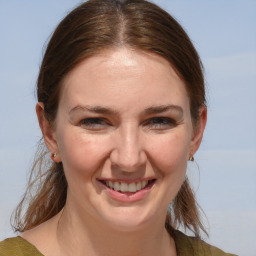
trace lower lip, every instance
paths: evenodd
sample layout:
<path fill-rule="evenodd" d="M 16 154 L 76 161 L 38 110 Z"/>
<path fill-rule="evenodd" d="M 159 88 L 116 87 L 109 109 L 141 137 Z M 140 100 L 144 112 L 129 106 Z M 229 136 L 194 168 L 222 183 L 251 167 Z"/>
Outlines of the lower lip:
<path fill-rule="evenodd" d="M 124 202 L 133 202 L 138 201 L 146 197 L 150 191 L 155 182 L 148 186 L 143 189 L 136 192 L 131 193 L 131 192 L 126 193 L 124 192 L 116 191 L 110 188 L 103 184 L 104 183 L 99 182 L 100 184 L 105 190 L 108 195 L 109 196 L 113 199 L 117 201 Z"/>

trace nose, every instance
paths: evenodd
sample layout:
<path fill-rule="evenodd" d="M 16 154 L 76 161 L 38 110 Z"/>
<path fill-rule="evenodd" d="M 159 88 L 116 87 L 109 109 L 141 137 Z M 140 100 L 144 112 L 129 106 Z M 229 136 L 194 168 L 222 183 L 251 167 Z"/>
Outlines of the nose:
<path fill-rule="evenodd" d="M 140 170 L 145 166 L 147 160 L 147 156 L 143 146 L 142 137 L 141 139 L 139 128 L 134 127 L 130 126 L 129 128 L 128 126 L 120 129 L 115 136 L 113 149 L 110 155 L 110 160 L 112 165 L 125 172 L 134 172 Z"/>

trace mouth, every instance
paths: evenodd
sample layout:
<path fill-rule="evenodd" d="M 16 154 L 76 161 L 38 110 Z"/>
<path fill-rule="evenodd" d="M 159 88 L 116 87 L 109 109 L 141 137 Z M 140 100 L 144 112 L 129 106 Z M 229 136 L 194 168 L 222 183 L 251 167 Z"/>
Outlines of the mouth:
<path fill-rule="evenodd" d="M 156 181 L 156 179 L 153 179 L 149 180 L 145 180 L 133 182 L 118 181 L 106 180 L 98 180 L 108 188 L 115 191 L 127 194 L 131 194 L 147 189 L 151 188 L 155 183 Z"/>

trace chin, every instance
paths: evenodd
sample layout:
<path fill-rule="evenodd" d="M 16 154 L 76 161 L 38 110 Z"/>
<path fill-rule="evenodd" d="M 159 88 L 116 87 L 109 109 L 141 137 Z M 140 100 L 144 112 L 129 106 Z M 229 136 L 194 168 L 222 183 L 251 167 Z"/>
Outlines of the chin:
<path fill-rule="evenodd" d="M 156 219 L 152 213 L 152 211 L 145 211 L 146 207 L 142 207 L 145 209 L 135 209 L 132 207 L 126 206 L 128 207 L 118 207 L 118 209 L 110 211 L 108 215 L 105 211 L 104 216 L 101 216 L 101 221 L 105 223 L 113 229 L 120 232 L 129 232 L 138 231 L 146 228 L 150 226 L 151 226 L 153 222 L 154 224 Z"/>

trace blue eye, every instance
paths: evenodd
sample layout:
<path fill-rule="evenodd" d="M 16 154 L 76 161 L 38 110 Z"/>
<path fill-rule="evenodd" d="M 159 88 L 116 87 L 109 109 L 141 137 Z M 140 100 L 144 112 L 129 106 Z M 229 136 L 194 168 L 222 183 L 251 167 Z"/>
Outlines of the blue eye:
<path fill-rule="evenodd" d="M 108 125 L 109 125 L 107 121 L 105 119 L 101 118 L 87 118 L 82 120 L 81 119 L 80 124 L 81 126 L 87 129 L 101 129 Z"/>
<path fill-rule="evenodd" d="M 150 127 L 152 129 L 166 129 L 171 128 L 177 125 L 177 122 L 174 120 L 170 118 L 166 117 L 153 117 L 155 118 L 151 118 L 144 123 L 145 125 Z"/>

